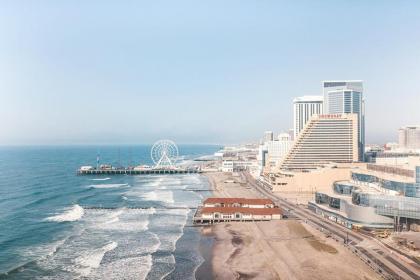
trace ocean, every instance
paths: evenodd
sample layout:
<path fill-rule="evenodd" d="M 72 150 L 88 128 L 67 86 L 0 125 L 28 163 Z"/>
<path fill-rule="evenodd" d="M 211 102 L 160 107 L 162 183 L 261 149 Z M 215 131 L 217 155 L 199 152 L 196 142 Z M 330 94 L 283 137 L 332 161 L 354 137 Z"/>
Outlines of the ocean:
<path fill-rule="evenodd" d="M 82 165 L 96 165 L 96 156 L 99 151 L 101 163 L 109 163 L 115 165 L 152 164 L 150 157 L 150 146 L 117 147 L 113 146 L 75 146 L 67 147 L 57 146 L 53 147 L 0 147 L 0 279 L 194 279 L 194 273 L 204 260 L 198 249 L 200 238 L 198 229 L 190 226 L 194 210 L 188 208 L 197 206 L 205 197 L 210 195 L 210 191 L 196 191 L 192 189 L 209 189 L 209 184 L 205 177 L 199 174 L 130 176 L 126 175 L 102 176 L 76 176 L 76 170 Z M 180 154 L 184 162 L 198 157 L 213 154 L 220 146 L 179 146 Z M 101 207 L 114 209 L 90 209 L 90 207 Z M 129 207 L 140 207 L 146 209 L 133 209 Z"/>

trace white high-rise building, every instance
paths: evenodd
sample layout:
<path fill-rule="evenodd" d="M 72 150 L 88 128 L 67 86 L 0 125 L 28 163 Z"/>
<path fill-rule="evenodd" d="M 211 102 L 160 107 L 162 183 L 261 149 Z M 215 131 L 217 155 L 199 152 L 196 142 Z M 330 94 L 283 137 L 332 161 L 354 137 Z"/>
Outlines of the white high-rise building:
<path fill-rule="evenodd" d="M 270 141 L 266 143 L 267 149 L 267 159 L 270 166 L 275 166 L 280 164 L 282 160 L 288 152 L 292 145 L 293 141 L 291 141 L 290 136 L 288 133 L 280 133 L 277 139 Z"/>
<path fill-rule="evenodd" d="M 266 165 L 268 150 L 267 143 L 269 142 L 263 143 L 261 140 L 261 143 L 259 145 L 257 157 L 258 169 L 260 175 Z"/>
<path fill-rule="evenodd" d="M 365 115 L 363 93 L 363 81 L 323 81 L 324 107 L 324 114 L 357 114 L 358 120 L 358 137 L 359 161 L 363 161 L 364 156 L 365 136 Z"/>
<path fill-rule="evenodd" d="M 265 131 L 264 133 L 264 137 L 263 141 L 264 143 L 269 141 L 273 141 L 273 131 Z"/>
<path fill-rule="evenodd" d="M 298 135 L 302 131 L 306 124 L 309 120 L 314 114 L 323 114 L 323 96 L 304 96 L 302 97 L 298 97 L 293 100 L 294 114 L 294 135 L 293 139 L 297 139 Z"/>
<path fill-rule="evenodd" d="M 407 126 L 399 129 L 399 146 L 401 149 L 410 150 L 416 150 L 420 149 L 420 126 Z"/>
<path fill-rule="evenodd" d="M 294 143 L 288 154 L 284 158 L 280 166 L 282 169 L 295 170 L 305 170 L 314 169 L 318 167 L 331 162 L 342 163 L 358 162 L 358 131 L 357 114 L 336 114 L 334 115 L 314 115 L 310 120 Z"/>
<path fill-rule="evenodd" d="M 293 141 L 294 141 L 295 138 L 294 129 L 289 129 L 288 131 L 289 137 L 290 135 L 290 140 Z"/>

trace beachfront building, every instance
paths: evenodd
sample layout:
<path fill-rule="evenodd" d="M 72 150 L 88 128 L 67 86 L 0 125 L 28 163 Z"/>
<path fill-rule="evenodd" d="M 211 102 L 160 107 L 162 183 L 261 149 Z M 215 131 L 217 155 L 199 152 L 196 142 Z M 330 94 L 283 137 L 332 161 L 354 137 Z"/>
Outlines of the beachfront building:
<path fill-rule="evenodd" d="M 280 133 L 277 138 L 270 141 L 265 141 L 263 140 L 260 142 L 257 154 L 258 175 L 261 175 L 264 169 L 278 166 L 286 155 L 293 144 L 293 142 L 289 133 Z"/>
<path fill-rule="evenodd" d="M 359 227 L 372 228 L 388 228 L 400 231 L 407 230 L 420 224 L 420 167 L 406 169 L 398 167 L 386 166 L 374 164 L 367 164 L 365 168 L 359 168 L 352 171 L 350 180 L 335 182 L 329 190 L 319 191 L 315 193 L 314 200 L 308 203 L 309 208 L 315 212 L 331 220 L 341 224 L 349 228 Z"/>
<path fill-rule="evenodd" d="M 266 142 L 265 144 L 267 147 L 267 162 L 270 167 L 273 167 L 279 165 L 282 160 L 288 152 L 293 143 L 290 138 L 290 135 L 287 133 L 280 133 L 277 139 L 270 141 Z"/>
<path fill-rule="evenodd" d="M 363 161 L 364 157 L 365 135 L 365 115 L 363 93 L 363 81 L 323 81 L 324 108 L 324 114 L 357 114 L 358 124 L 357 136 L 358 142 L 358 160 Z"/>
<path fill-rule="evenodd" d="M 269 199 L 239 198 L 225 198 L 215 197 L 212 197 L 205 199 L 203 203 L 204 207 L 228 207 L 232 208 L 233 207 L 256 208 L 274 208 L 275 206 L 274 202 L 273 201 Z"/>
<path fill-rule="evenodd" d="M 258 175 L 260 175 L 265 167 L 267 162 L 268 156 L 268 145 L 262 141 L 261 142 L 258 149 L 257 157 L 258 171 Z"/>
<path fill-rule="evenodd" d="M 272 172 L 267 171 L 258 179 L 274 192 L 298 195 L 298 193 L 313 193 L 318 190 L 328 189 L 335 181 L 344 180 L 349 180 L 351 177 L 351 170 L 356 166 L 365 165 L 361 163 L 330 163 L 316 169 L 308 170 L 284 170 L 280 169 Z M 308 200 L 312 199 L 308 196 Z"/>
<path fill-rule="evenodd" d="M 252 160 L 244 159 L 240 157 L 224 157 L 222 161 L 221 171 L 230 173 L 235 172 L 245 171 L 246 170 L 253 171 L 258 169 L 257 163 L 256 159 Z"/>
<path fill-rule="evenodd" d="M 345 163 L 356 162 L 359 160 L 358 119 L 356 114 L 332 114 L 328 115 L 313 115 L 305 127 L 301 132 L 279 167 L 284 170 L 309 170 L 321 167 L 332 162 L 337 163 Z"/>
<path fill-rule="evenodd" d="M 274 136 L 273 135 L 273 131 L 265 131 L 264 134 L 263 142 L 273 141 Z"/>
<path fill-rule="evenodd" d="M 207 208 L 202 208 L 198 215 L 194 216 L 194 223 L 208 223 L 231 222 L 261 221 L 280 220 L 282 217 L 283 213 L 280 208 L 252 208 L 230 207 L 211 207 Z"/>
<path fill-rule="evenodd" d="M 203 201 L 203 207 L 199 207 L 193 218 L 193 223 L 207 223 L 230 222 L 262 221 L 277 220 L 281 219 L 283 216 L 283 212 L 281 208 L 276 207 L 273 201 L 269 199 L 249 198 L 226 198 L 210 197 Z"/>
<path fill-rule="evenodd" d="M 300 133 L 304 128 L 306 124 L 314 114 L 318 115 L 323 114 L 323 96 L 301 96 L 303 97 L 298 97 L 293 100 L 294 125 L 294 137 L 291 139 L 296 139 Z"/>

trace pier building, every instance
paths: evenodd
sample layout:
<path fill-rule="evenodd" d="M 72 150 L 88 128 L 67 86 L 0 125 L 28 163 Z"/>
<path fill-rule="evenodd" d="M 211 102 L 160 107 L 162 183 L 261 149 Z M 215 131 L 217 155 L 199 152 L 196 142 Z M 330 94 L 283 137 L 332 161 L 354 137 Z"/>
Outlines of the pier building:
<path fill-rule="evenodd" d="M 199 207 L 194 215 L 193 222 L 196 224 L 209 224 L 223 222 L 238 222 L 261 221 L 278 220 L 283 217 L 283 212 L 281 208 L 276 207 L 273 201 L 269 199 L 245 198 L 220 198 L 212 197 L 206 199 L 203 203 L 203 207 Z"/>

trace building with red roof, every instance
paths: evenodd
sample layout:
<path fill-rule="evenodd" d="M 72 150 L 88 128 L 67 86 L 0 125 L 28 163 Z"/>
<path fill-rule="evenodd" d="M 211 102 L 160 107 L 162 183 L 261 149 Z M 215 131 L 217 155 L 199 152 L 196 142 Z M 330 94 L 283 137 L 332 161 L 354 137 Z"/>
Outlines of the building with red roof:
<path fill-rule="evenodd" d="M 281 219 L 283 217 L 283 213 L 282 209 L 277 207 L 272 200 L 268 199 L 251 198 L 229 198 L 211 197 L 204 200 L 203 204 L 204 206 L 198 209 L 193 220 L 194 223 L 207 223 L 230 222 L 260 221 L 277 220 Z"/>
<path fill-rule="evenodd" d="M 227 198 L 215 197 L 212 197 L 205 199 L 203 203 L 205 207 L 233 207 L 256 208 L 273 208 L 276 206 L 275 205 L 273 201 L 269 199 L 247 198 Z"/>

